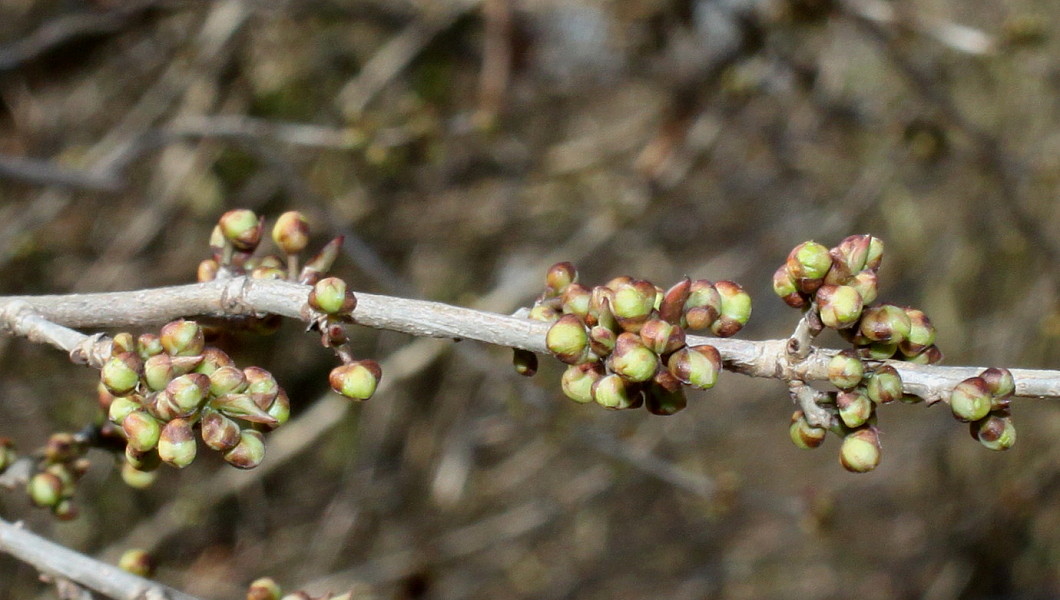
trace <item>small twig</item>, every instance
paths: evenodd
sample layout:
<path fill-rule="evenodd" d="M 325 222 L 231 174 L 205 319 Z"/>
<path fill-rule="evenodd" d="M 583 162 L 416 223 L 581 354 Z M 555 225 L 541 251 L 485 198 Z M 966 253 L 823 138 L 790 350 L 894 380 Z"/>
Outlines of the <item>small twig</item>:
<path fill-rule="evenodd" d="M 822 331 L 823 327 L 816 309 L 816 303 L 813 303 L 803 314 L 787 344 L 787 352 L 793 359 L 800 360 L 806 359 L 812 349 L 812 341 Z"/>
<path fill-rule="evenodd" d="M 0 161 L 0 179 L 10 179 L 38 185 L 54 186 L 69 189 L 80 189 L 92 191 L 114 192 L 124 188 L 124 182 L 113 174 L 66 168 L 51 161 L 9 156 L 1 156 Z"/>
<path fill-rule="evenodd" d="M 810 424 L 818 427 L 829 428 L 837 423 L 835 415 L 819 403 L 828 397 L 824 393 L 817 390 L 801 381 L 790 381 L 789 386 L 789 393 L 802 411 Z"/>
<path fill-rule="evenodd" d="M 29 531 L 20 525 L 0 519 L 0 551 L 8 554 L 31 565 L 43 574 L 59 579 L 65 579 L 96 592 L 117 600 L 197 600 L 197 598 L 156 582 L 133 575 L 119 568 L 97 560 L 52 542 Z"/>

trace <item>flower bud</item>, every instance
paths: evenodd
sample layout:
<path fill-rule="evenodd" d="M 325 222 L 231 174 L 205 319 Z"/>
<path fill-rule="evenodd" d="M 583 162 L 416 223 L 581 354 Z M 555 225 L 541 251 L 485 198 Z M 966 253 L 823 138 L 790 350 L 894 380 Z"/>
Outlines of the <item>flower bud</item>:
<path fill-rule="evenodd" d="M 802 308 L 806 303 L 806 298 L 798 289 L 794 278 L 791 274 L 785 263 L 779 267 L 775 272 L 773 276 L 773 289 L 776 295 L 783 301 L 790 306 L 794 308 Z"/>
<path fill-rule="evenodd" d="M 884 304 L 865 309 L 860 324 L 860 333 L 870 340 L 876 342 L 887 342 L 897 344 L 907 339 L 911 330 L 911 323 L 909 317 L 903 309 L 890 304 Z"/>
<path fill-rule="evenodd" d="M 201 353 L 202 359 L 200 363 L 193 371 L 209 376 L 217 369 L 224 366 L 235 366 L 235 362 L 223 351 L 215 347 L 205 347 Z"/>
<path fill-rule="evenodd" d="M 546 284 L 545 297 L 551 297 L 562 296 L 569 285 L 577 281 L 578 275 L 576 268 L 571 262 L 560 262 L 551 266 L 548 270 L 546 276 Z"/>
<path fill-rule="evenodd" d="M 850 390 L 860 384 L 864 374 L 864 365 L 853 350 L 844 350 L 839 352 L 830 359 L 827 369 L 827 375 L 831 384 L 842 390 Z"/>
<path fill-rule="evenodd" d="M 287 255 L 300 253 L 308 245 L 309 237 L 309 226 L 308 222 L 302 213 L 297 211 L 288 211 L 279 216 L 273 228 L 271 234 L 273 241 Z"/>
<path fill-rule="evenodd" d="M 265 267 L 259 266 L 250 271 L 249 275 L 252 279 L 265 280 L 284 280 L 288 277 L 284 269 L 273 267 Z"/>
<path fill-rule="evenodd" d="M 714 286 L 721 298 L 721 306 L 720 315 L 711 326 L 711 332 L 720 337 L 730 337 L 739 331 L 748 321 L 752 311 L 751 299 L 741 286 L 731 281 L 717 281 Z M 688 319 L 691 327 L 691 318 Z"/>
<path fill-rule="evenodd" d="M 623 409 L 630 408 L 634 405 L 633 395 L 625 381 L 618 374 L 609 374 L 603 376 L 592 384 L 592 397 L 599 405 L 612 409 Z"/>
<path fill-rule="evenodd" d="M 248 588 L 246 600 L 281 600 L 282 591 L 280 587 L 272 578 L 264 577 L 253 581 Z"/>
<path fill-rule="evenodd" d="M 329 381 L 332 389 L 346 397 L 357 400 L 367 400 L 374 394 L 382 375 L 380 367 L 374 360 L 359 360 L 334 368 L 329 375 Z"/>
<path fill-rule="evenodd" d="M 794 280 L 799 291 L 808 294 L 815 292 L 832 265 L 832 258 L 827 247 L 815 242 L 809 241 L 798 245 L 792 250 L 787 259 L 786 264 L 787 268 Z"/>
<path fill-rule="evenodd" d="M 545 304 L 535 304 L 531 309 L 528 315 L 529 319 L 542 322 L 554 322 L 559 319 L 560 314 L 556 309 Z"/>
<path fill-rule="evenodd" d="M 214 396 L 220 396 L 231 393 L 241 393 L 247 390 L 248 382 L 243 370 L 231 365 L 226 365 L 218 368 L 209 374 L 210 386 L 209 393 Z"/>
<path fill-rule="evenodd" d="M 841 420 L 848 428 L 856 428 L 866 423 L 872 415 L 874 408 L 873 402 L 863 390 L 856 389 L 848 391 L 841 391 L 836 398 L 836 405 Z"/>
<path fill-rule="evenodd" d="M 121 332 L 114 335 L 111 341 L 112 355 L 115 355 L 123 353 L 136 353 L 136 343 L 131 333 L 125 332 Z"/>
<path fill-rule="evenodd" d="M 190 421 L 182 418 L 176 418 L 166 424 L 161 433 L 157 448 L 160 459 L 164 462 L 177 468 L 184 468 L 193 462 L 197 452 L 197 446 Z"/>
<path fill-rule="evenodd" d="M 884 245 L 883 241 L 875 237 L 871 237 L 866 259 L 866 263 L 864 268 L 873 271 L 877 271 L 879 268 L 881 263 L 884 250 Z"/>
<path fill-rule="evenodd" d="M 609 328 L 598 325 L 591 328 L 589 332 L 590 351 L 598 357 L 608 357 L 613 351 L 617 342 L 617 336 L 615 332 Z"/>
<path fill-rule="evenodd" d="M 911 363 L 925 365 L 936 364 L 943 359 L 943 354 L 936 345 L 930 346 L 920 353 L 911 357 L 906 357 L 906 361 Z"/>
<path fill-rule="evenodd" d="M 252 211 L 245 209 L 236 209 L 224 213 L 219 220 L 218 225 L 225 238 L 235 249 L 245 251 L 253 251 L 260 241 L 264 225 L 263 219 L 259 219 Z"/>
<path fill-rule="evenodd" d="M 900 376 L 896 369 L 889 365 L 883 365 L 867 375 L 865 383 L 867 396 L 876 404 L 888 404 L 897 400 L 903 396 L 903 384 Z"/>
<path fill-rule="evenodd" d="M 992 414 L 971 424 L 973 435 L 983 446 L 991 450 L 1000 451 L 1007 450 L 1013 446 L 1016 440 L 1016 430 L 1010 417 Z"/>
<path fill-rule="evenodd" d="M 817 448 L 823 443 L 827 434 L 827 430 L 810 424 L 805 417 L 802 410 L 796 412 L 792 415 L 789 433 L 791 440 L 798 448 L 806 450 Z"/>
<path fill-rule="evenodd" d="M 210 378 L 200 373 L 192 373 L 175 378 L 166 386 L 164 393 L 159 395 L 158 402 L 167 401 L 172 405 L 166 408 L 173 417 L 189 417 L 196 413 L 207 399 L 210 389 Z"/>
<path fill-rule="evenodd" d="M 124 552 L 120 558 L 118 563 L 118 567 L 127 572 L 136 575 L 140 577 L 149 578 L 153 575 L 155 568 L 155 564 L 152 558 L 146 551 L 139 549 L 131 549 Z"/>
<path fill-rule="evenodd" d="M 153 471 L 161 465 L 161 461 L 159 457 L 158 452 L 154 449 L 147 451 L 139 451 L 127 445 L 124 452 L 125 456 L 125 463 L 140 471 L 147 472 Z"/>
<path fill-rule="evenodd" d="M 872 239 L 870 235 L 864 234 L 849 236 L 840 242 L 831 254 L 834 262 L 840 262 L 848 273 L 855 274 L 863 270 L 867 262 Z"/>
<path fill-rule="evenodd" d="M 225 452 L 232 449 L 239 443 L 241 429 L 235 421 L 212 409 L 207 408 L 203 411 L 201 419 L 201 436 L 206 446 L 215 451 Z"/>
<path fill-rule="evenodd" d="M 862 473 L 870 471 L 876 468 L 880 461 L 881 448 L 877 431 L 872 426 L 853 431 L 844 437 L 840 451 L 840 463 L 846 470 L 856 473 Z"/>
<path fill-rule="evenodd" d="M 902 340 L 899 345 L 900 352 L 907 357 L 917 355 L 935 343 L 936 331 L 929 318 L 922 311 L 906 307 L 905 311 L 910 321 L 910 331 L 906 339 Z"/>
<path fill-rule="evenodd" d="M 659 365 L 658 355 L 645 346 L 637 334 L 627 332 L 619 335 L 617 339 L 615 348 L 609 359 L 609 368 L 629 382 L 642 382 L 647 381 L 653 377 Z"/>
<path fill-rule="evenodd" d="M 827 327 L 834 329 L 842 329 L 854 325 L 860 318 L 863 306 L 861 297 L 854 288 L 844 285 L 834 285 L 824 284 L 817 290 L 816 297 L 820 317 L 823 324 Z"/>
<path fill-rule="evenodd" d="M 161 344 L 159 336 L 151 333 L 144 333 L 139 336 L 137 340 L 137 354 L 145 361 L 152 356 L 164 353 L 164 349 Z"/>
<path fill-rule="evenodd" d="M 356 306 L 356 299 L 352 292 L 348 290 L 346 284 L 342 279 L 334 277 L 327 277 L 317 282 L 310 293 L 307 301 L 311 307 L 324 313 L 334 315 L 349 315 Z"/>
<path fill-rule="evenodd" d="M 862 298 L 863 305 L 867 306 L 875 302 L 878 296 L 878 277 L 875 271 L 862 271 L 859 273 L 855 274 L 853 278 L 848 285 L 856 290 Z"/>
<path fill-rule="evenodd" d="M 691 283 L 689 296 L 684 305 L 682 322 L 691 330 L 701 330 L 713 327 L 722 312 L 722 304 L 723 300 L 717 285 L 707 280 L 696 280 Z"/>
<path fill-rule="evenodd" d="M 162 427 L 158 420 L 142 410 L 135 410 L 126 415 L 122 422 L 122 428 L 129 446 L 140 452 L 146 452 L 154 448 L 158 442 Z"/>
<path fill-rule="evenodd" d="M 172 357 L 167 354 L 158 354 L 147 359 L 144 364 L 144 380 L 151 391 L 159 391 L 163 389 L 176 377 L 187 374 L 197 367 L 203 360 L 201 356 L 186 356 Z"/>
<path fill-rule="evenodd" d="M 101 370 L 101 381 L 108 391 L 115 396 L 125 396 L 134 391 L 139 384 L 140 376 L 143 372 L 143 362 L 138 355 L 131 352 L 124 352 L 113 356 L 104 364 Z"/>
<path fill-rule="evenodd" d="M 573 314 L 584 319 L 589 311 L 591 296 L 591 291 L 587 288 L 577 283 L 571 283 L 566 288 L 562 296 L 562 312 L 566 314 Z"/>
<path fill-rule="evenodd" d="M 245 391 L 255 402 L 262 410 L 267 410 L 279 392 L 280 388 L 276 380 L 270 372 L 259 367 L 252 366 L 242 369 L 248 385 Z"/>
<path fill-rule="evenodd" d="M 538 371 L 538 362 L 537 355 L 531 351 L 517 348 L 513 352 L 513 366 L 518 374 L 529 377 L 533 376 Z"/>
<path fill-rule="evenodd" d="M 670 357 L 668 363 L 668 371 L 681 382 L 699 389 L 708 389 L 714 386 L 722 367 L 722 363 L 720 355 L 714 346 L 705 345 L 690 347 L 685 347 L 673 353 Z"/>
<path fill-rule="evenodd" d="M 581 362 L 586 358 L 589 348 L 589 339 L 585 326 L 577 316 L 568 314 L 559 318 L 546 333 L 546 347 L 561 361 L 568 364 L 576 364 Z"/>
<path fill-rule="evenodd" d="M 52 512 L 54 517 L 61 521 L 70 521 L 76 519 L 79 515 L 79 508 L 73 501 L 71 498 L 62 498 L 57 504 L 52 507 Z"/>
<path fill-rule="evenodd" d="M 675 325 L 679 325 L 682 318 L 685 305 L 690 296 L 691 290 L 691 280 L 685 276 L 682 280 L 675 284 L 668 290 L 664 293 L 658 309 L 660 319 Z"/>
<path fill-rule="evenodd" d="M 117 397 L 111 403 L 108 409 L 108 419 L 113 423 L 120 426 L 128 414 L 132 412 L 143 408 L 140 402 L 132 397 Z"/>
<path fill-rule="evenodd" d="M 60 432 L 50 435 L 45 445 L 44 452 L 44 457 L 47 462 L 58 463 L 63 463 L 71 461 L 83 454 L 84 449 L 81 443 L 79 443 L 73 434 L 66 432 Z"/>
<path fill-rule="evenodd" d="M 38 472 L 29 481 L 27 485 L 27 492 L 33 504 L 39 507 L 52 507 L 57 505 L 63 498 L 63 483 L 57 475 L 47 472 Z"/>
<path fill-rule="evenodd" d="M 205 346 L 202 328 L 194 321 L 181 319 L 165 324 L 160 333 L 160 341 L 165 351 L 172 356 L 194 356 L 202 354 Z"/>
<path fill-rule="evenodd" d="M 587 403 L 593 401 L 592 390 L 593 383 L 602 377 L 602 373 L 597 365 L 590 363 L 568 366 L 561 377 L 561 388 L 567 397 L 579 403 Z"/>
<path fill-rule="evenodd" d="M 1015 384 L 1014 379 L 1011 373 L 1008 369 L 1000 368 L 988 368 L 979 375 L 985 382 L 993 398 L 997 400 L 1005 400 L 1011 397 L 1015 391 Z"/>
<path fill-rule="evenodd" d="M 217 261 L 211 258 L 202 260 L 197 267 L 197 281 L 201 283 L 215 280 L 219 271 L 219 265 Z"/>
<path fill-rule="evenodd" d="M 247 394 L 226 394 L 210 401 L 209 405 L 227 416 L 249 422 L 267 425 L 276 425 L 276 420 L 264 410 Z"/>
<path fill-rule="evenodd" d="M 267 410 L 268 414 L 275 419 L 275 425 L 265 425 L 269 430 L 281 426 L 289 420 L 291 410 L 291 406 L 289 398 L 286 392 L 280 387 L 276 396 Z"/>
<path fill-rule="evenodd" d="M 614 298 L 610 308 L 616 319 L 624 330 L 636 333 L 651 314 L 654 309 L 657 293 L 654 285 L 649 282 L 641 280 L 620 283 L 614 290 Z"/>
<path fill-rule="evenodd" d="M 672 415 L 686 408 L 687 400 L 681 383 L 667 370 L 658 371 L 647 389 L 645 407 L 650 413 L 662 416 Z"/>
<path fill-rule="evenodd" d="M 256 467 L 263 461 L 265 454 L 265 448 L 263 436 L 260 432 L 248 429 L 241 431 L 239 443 L 232 449 L 224 453 L 223 457 L 226 462 L 240 469 L 250 469 Z"/>
<path fill-rule="evenodd" d="M 126 485 L 135 489 L 145 489 L 151 485 L 157 478 L 157 472 L 142 471 L 127 463 L 124 463 L 121 469 L 121 476 Z"/>
<path fill-rule="evenodd" d="M 299 282 L 304 284 L 313 285 L 318 281 L 330 270 L 338 256 L 344 239 L 343 236 L 339 236 L 326 244 L 319 253 L 307 262 L 303 268 L 299 278 Z"/>
<path fill-rule="evenodd" d="M 661 356 L 677 350 L 685 345 L 685 335 L 680 326 L 661 319 L 649 319 L 642 327 L 640 333 L 641 342 L 653 352 Z"/>
<path fill-rule="evenodd" d="M 614 290 L 605 286 L 595 286 L 591 291 L 588 312 L 584 319 L 585 324 L 590 327 L 598 325 L 614 330 L 618 328 L 612 309 L 614 302 Z"/>
<path fill-rule="evenodd" d="M 957 384 L 950 396 L 950 406 L 955 418 L 966 422 L 978 421 L 986 417 L 991 410 L 991 395 L 987 383 L 980 377 L 972 377 Z"/>

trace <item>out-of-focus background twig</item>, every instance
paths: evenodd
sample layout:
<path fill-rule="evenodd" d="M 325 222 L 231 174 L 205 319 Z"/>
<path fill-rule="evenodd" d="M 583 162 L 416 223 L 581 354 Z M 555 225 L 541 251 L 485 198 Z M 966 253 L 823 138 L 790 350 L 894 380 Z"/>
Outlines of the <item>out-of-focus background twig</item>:
<path fill-rule="evenodd" d="M 870 232 L 888 241 L 880 297 L 925 309 L 938 327 L 948 363 L 1055 369 L 1060 362 L 1060 202 L 1060 59 L 1060 7 L 1040 0 L 991 3 L 854 0 L 518 0 L 84 1 L 11 0 L 0 5 L 0 294 L 132 289 L 191 281 L 216 216 L 237 205 L 273 215 L 292 208 L 306 211 L 320 237 L 348 235 L 340 273 L 358 288 L 508 312 L 531 302 L 551 261 L 574 259 L 589 284 L 627 273 L 666 285 L 683 275 L 740 281 L 756 300 L 747 338 L 787 336 L 798 316 L 771 295 L 770 274 L 796 242 Z M 849 475 L 837 465 L 835 439 L 816 452 L 799 452 L 787 439 L 790 404 L 782 386 L 729 374 L 673 418 L 595 410 L 564 400 L 553 363 L 532 380 L 516 377 L 503 350 L 357 330 L 358 354 L 388 360 L 383 390 L 364 406 L 348 406 L 325 393 L 333 358 L 293 323 L 270 338 L 235 337 L 224 341 L 239 362 L 267 366 L 288 389 L 296 413 L 260 472 L 235 472 L 207 453 L 184 472 L 167 471 L 149 491 L 128 490 L 102 452 L 79 490 L 82 517 L 54 524 L 17 493 L 0 492 L 0 513 L 71 547 L 114 561 L 125 545 L 153 546 L 163 582 L 201 597 L 234 598 L 258 575 L 316 592 L 354 588 L 380 598 L 1047 598 L 1060 596 L 1060 416 L 1050 403 L 1019 402 L 1014 411 L 1020 442 L 1004 455 L 984 451 L 944 410 L 902 405 L 881 410 L 884 462 L 871 475 Z M 77 430 L 95 417 L 94 377 L 51 349 L 0 338 L 0 433 L 31 449 L 56 430 Z M 0 600 L 46 592 L 31 568 L 0 555 Z"/>

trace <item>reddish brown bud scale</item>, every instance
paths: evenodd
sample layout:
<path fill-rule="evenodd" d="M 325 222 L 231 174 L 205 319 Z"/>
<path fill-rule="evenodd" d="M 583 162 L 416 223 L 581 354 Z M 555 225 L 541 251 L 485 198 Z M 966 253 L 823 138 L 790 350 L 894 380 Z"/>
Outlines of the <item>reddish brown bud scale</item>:
<path fill-rule="evenodd" d="M 663 298 L 658 309 L 659 313 L 659 318 L 667 322 L 675 325 L 679 325 L 681 320 L 685 304 L 690 296 L 691 290 L 691 281 L 687 276 L 675 284 L 663 294 Z"/>
<path fill-rule="evenodd" d="M 304 284 L 313 285 L 323 277 L 332 267 L 340 252 L 344 238 L 343 236 L 338 236 L 326 244 L 317 255 L 312 258 L 305 264 L 299 277 L 299 282 Z"/>

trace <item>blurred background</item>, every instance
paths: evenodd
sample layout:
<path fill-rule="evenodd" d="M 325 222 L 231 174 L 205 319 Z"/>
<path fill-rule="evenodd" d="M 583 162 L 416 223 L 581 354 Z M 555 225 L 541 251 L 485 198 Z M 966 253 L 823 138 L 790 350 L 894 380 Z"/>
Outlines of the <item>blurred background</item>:
<path fill-rule="evenodd" d="M 552 261 L 572 260 L 589 286 L 626 273 L 667 287 L 682 276 L 739 281 L 756 299 L 745 339 L 786 337 L 799 316 L 771 294 L 770 276 L 793 245 L 811 238 L 831 246 L 850 233 L 871 233 L 886 240 L 880 299 L 921 307 L 933 318 L 947 364 L 1060 368 L 1060 104 L 1060 5 L 1050 1 L 862 0 L 0 0 L 0 291 L 8 294 L 128 290 L 193 281 L 214 221 L 227 209 L 246 206 L 271 217 L 295 208 L 308 214 L 318 245 L 341 233 L 348 240 L 336 271 L 358 290 L 433 300 L 507 313 L 532 302 Z M 900 405 L 881 410 L 883 464 L 870 475 L 850 475 L 838 465 L 835 437 L 813 453 L 795 449 L 786 433 L 793 408 L 781 383 L 730 374 L 672 418 L 575 405 L 558 390 L 559 364 L 546 360 L 533 380 L 514 375 L 506 349 L 357 329 L 355 350 L 384 363 L 384 386 L 372 401 L 352 406 L 326 391 L 335 358 L 293 321 L 270 337 L 237 336 L 224 342 L 238 362 L 270 368 L 295 404 L 292 422 L 269 436 L 265 465 L 239 473 L 205 450 L 186 471 L 167 470 L 143 492 L 123 485 L 111 456 L 99 450 L 79 491 L 80 519 L 58 524 L 18 492 L 0 491 L 0 515 L 107 561 L 130 547 L 150 548 L 159 563 L 158 579 L 204 598 L 240 598 L 251 579 L 270 574 L 287 590 L 356 591 L 362 598 L 805 598 L 1060 598 L 1060 413 L 1055 400 L 1021 400 L 1013 410 L 1020 441 L 1005 455 L 985 451 L 945 409 Z M 96 418 L 95 376 L 50 348 L 0 337 L 0 434 L 31 450 L 55 431 L 76 431 Z M 32 569 L 0 555 L 0 599 L 55 597 Z"/>

